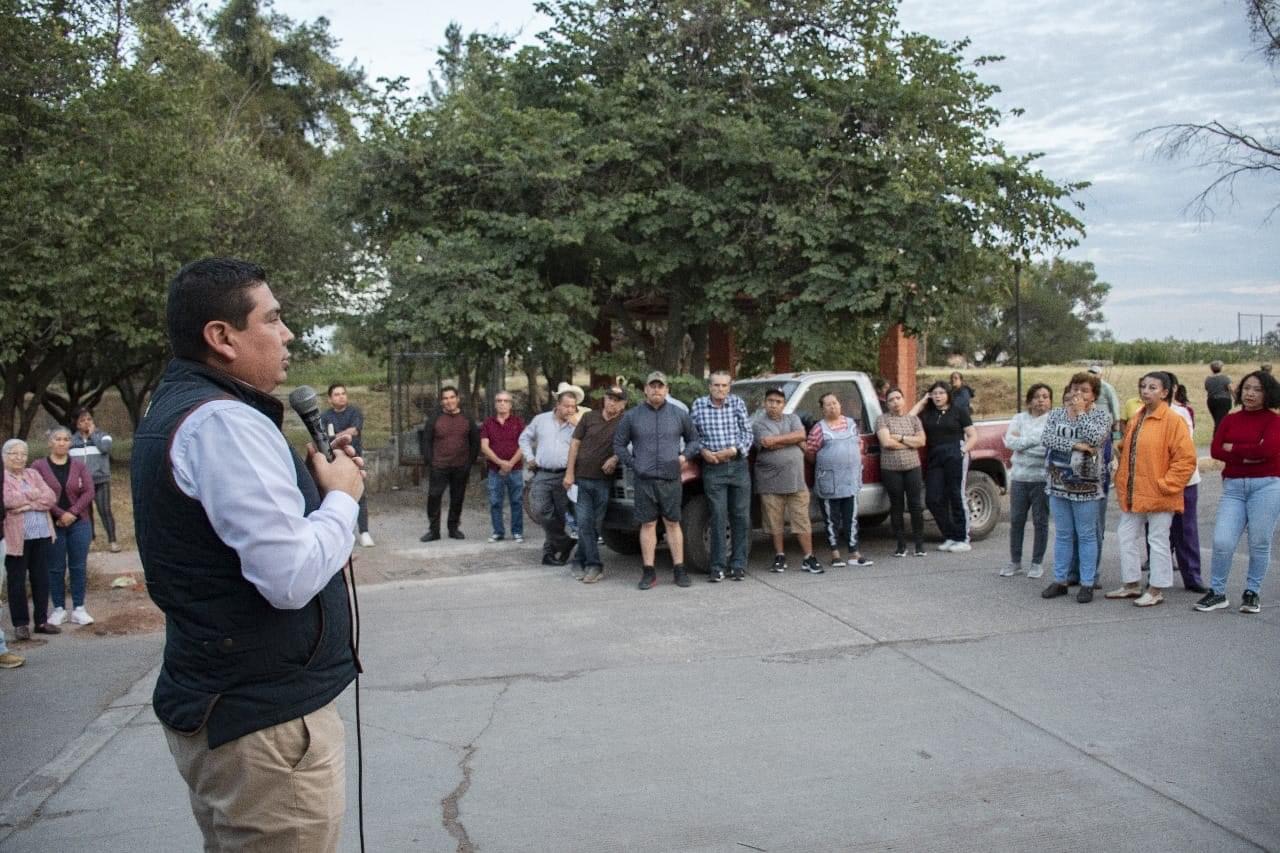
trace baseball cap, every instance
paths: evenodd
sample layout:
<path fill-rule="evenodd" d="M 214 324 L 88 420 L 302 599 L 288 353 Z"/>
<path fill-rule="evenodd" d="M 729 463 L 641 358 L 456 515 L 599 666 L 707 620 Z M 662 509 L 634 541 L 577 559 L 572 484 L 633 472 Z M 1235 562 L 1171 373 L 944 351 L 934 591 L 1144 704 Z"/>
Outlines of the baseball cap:
<path fill-rule="evenodd" d="M 625 402 L 627 401 L 628 397 L 627 391 L 618 385 L 614 385 L 605 389 L 604 396 Z"/>
<path fill-rule="evenodd" d="M 667 378 L 663 372 L 659 371 L 653 371 L 648 376 L 646 380 L 646 385 L 657 383 L 664 385 L 667 385 Z"/>
<path fill-rule="evenodd" d="M 1088 367 L 1088 372 L 1095 375 L 1101 375 L 1102 371 L 1101 365 L 1095 364 Z"/>

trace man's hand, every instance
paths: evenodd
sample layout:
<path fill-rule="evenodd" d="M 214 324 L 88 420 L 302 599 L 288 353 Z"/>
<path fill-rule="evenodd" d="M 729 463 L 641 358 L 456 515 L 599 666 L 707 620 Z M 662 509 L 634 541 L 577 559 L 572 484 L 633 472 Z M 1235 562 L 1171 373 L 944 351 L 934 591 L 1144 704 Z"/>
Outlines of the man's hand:
<path fill-rule="evenodd" d="M 715 465 L 720 464 L 721 460 L 718 454 L 707 449 L 703 448 L 701 451 L 701 455 L 704 461 L 710 464 Z"/>
<path fill-rule="evenodd" d="M 499 460 L 497 464 L 500 472 L 504 475 L 509 474 L 513 469 L 512 463 L 508 460 Z"/>
<path fill-rule="evenodd" d="M 566 474 L 562 482 L 563 488 L 567 491 L 571 489 L 574 484 L 575 480 L 574 476 L 570 474 Z"/>
<path fill-rule="evenodd" d="M 603 462 L 601 466 L 603 473 L 610 475 L 617 469 L 619 462 L 618 456 L 611 456 Z"/>
<path fill-rule="evenodd" d="M 307 464 L 323 496 L 334 490 L 344 492 L 358 502 L 364 491 L 364 460 L 357 456 L 351 446 L 349 436 L 339 436 L 333 443 L 334 459 L 331 463 L 324 455 L 318 453 L 313 444 L 307 443 Z"/>

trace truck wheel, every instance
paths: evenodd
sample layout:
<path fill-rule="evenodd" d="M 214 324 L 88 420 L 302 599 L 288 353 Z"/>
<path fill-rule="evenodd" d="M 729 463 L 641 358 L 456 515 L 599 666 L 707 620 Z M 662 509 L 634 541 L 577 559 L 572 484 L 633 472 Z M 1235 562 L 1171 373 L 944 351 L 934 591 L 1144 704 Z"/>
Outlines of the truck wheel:
<path fill-rule="evenodd" d="M 969 516 L 969 535 L 971 540 L 976 541 L 984 539 L 991 533 L 999 521 L 1001 513 L 1001 502 L 999 489 L 993 480 L 985 473 L 970 471 L 967 479 L 966 498 Z"/>
<path fill-rule="evenodd" d="M 874 528 L 884 523 L 888 518 L 888 512 L 878 513 L 865 516 L 860 516 L 857 521 L 860 530 Z"/>
<path fill-rule="evenodd" d="M 709 568 L 709 507 L 705 495 L 697 495 L 683 505 L 681 526 L 684 536 L 684 550 L 685 564 L 687 569 L 705 573 Z"/>
<path fill-rule="evenodd" d="M 641 553 L 639 534 L 633 531 L 604 528 L 601 532 L 605 545 L 616 553 L 624 555 L 636 555 Z"/>

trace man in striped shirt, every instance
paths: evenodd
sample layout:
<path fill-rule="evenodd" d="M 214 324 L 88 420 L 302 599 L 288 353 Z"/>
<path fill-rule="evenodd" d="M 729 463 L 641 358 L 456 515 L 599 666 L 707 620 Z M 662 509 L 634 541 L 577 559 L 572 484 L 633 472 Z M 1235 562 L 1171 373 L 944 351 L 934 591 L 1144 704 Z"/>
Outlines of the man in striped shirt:
<path fill-rule="evenodd" d="M 751 481 L 747 458 L 754 438 L 745 403 L 739 396 L 730 393 L 730 375 L 723 371 L 716 371 L 708 378 L 709 394 L 695 400 L 690 415 L 702 438 L 703 485 L 710 511 L 710 559 L 709 582 L 718 582 L 726 577 L 726 558 L 723 532 L 727 524 L 731 528 L 732 552 L 728 561 L 728 576 L 735 581 L 744 579 L 749 542 Z"/>

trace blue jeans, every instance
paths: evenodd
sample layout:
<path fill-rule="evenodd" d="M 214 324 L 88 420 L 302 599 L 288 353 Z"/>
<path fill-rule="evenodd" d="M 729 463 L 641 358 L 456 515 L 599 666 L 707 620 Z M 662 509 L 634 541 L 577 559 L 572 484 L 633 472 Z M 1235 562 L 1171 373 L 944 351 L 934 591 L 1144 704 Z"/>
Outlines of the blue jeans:
<path fill-rule="evenodd" d="M 1280 515 L 1280 477 L 1259 478 L 1223 478 L 1223 490 L 1218 507 L 1213 539 L 1212 574 L 1211 586 L 1214 593 L 1224 595 L 1235 548 L 1243 531 L 1248 529 L 1249 562 L 1245 590 L 1257 593 L 1266 574 L 1270 556 L 1271 541 Z"/>
<path fill-rule="evenodd" d="M 511 515 L 511 535 L 523 535 L 523 475 L 521 470 L 514 470 L 507 474 L 490 470 L 486 480 L 493 535 L 504 536 L 503 500 L 504 496 L 509 500 Z"/>
<path fill-rule="evenodd" d="M 607 479 L 584 478 L 575 480 L 578 489 L 575 513 L 579 536 L 574 562 L 586 568 L 603 567 L 598 541 L 599 533 L 605 517 L 612 480 Z"/>
<path fill-rule="evenodd" d="M 1049 514 L 1048 509 L 1048 501 L 1043 481 L 1034 482 L 1013 480 L 1010 489 L 1010 540 L 1011 562 L 1015 565 L 1021 565 L 1026 520 L 1030 512 L 1033 524 L 1034 536 L 1031 562 L 1035 565 L 1041 565 L 1047 547 Z"/>
<path fill-rule="evenodd" d="M 710 569 L 746 569 L 750 520 L 750 505 L 751 489 L 750 474 L 746 459 L 737 458 L 721 464 L 703 466 L 703 485 L 710 512 Z M 724 532 L 727 526 L 731 529 L 732 551 L 727 567 L 726 562 Z"/>
<path fill-rule="evenodd" d="M 50 597 L 54 608 L 66 606 L 66 574 L 70 574 L 73 607 L 84 607 L 87 576 L 86 565 L 92 534 L 92 525 L 88 519 L 80 519 L 67 528 L 57 528 L 57 538 L 49 549 L 49 561 L 48 565 Z"/>
<path fill-rule="evenodd" d="M 1102 500 L 1073 501 L 1059 496 L 1050 496 L 1050 506 L 1055 528 L 1054 551 L 1054 576 L 1057 583 L 1066 584 L 1071 565 L 1073 552 L 1078 547 L 1080 563 L 1080 584 L 1088 588 L 1093 585 L 1098 564 L 1097 520 Z"/>

